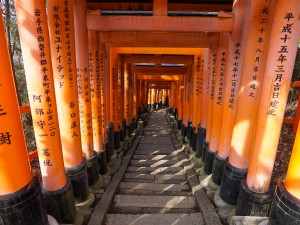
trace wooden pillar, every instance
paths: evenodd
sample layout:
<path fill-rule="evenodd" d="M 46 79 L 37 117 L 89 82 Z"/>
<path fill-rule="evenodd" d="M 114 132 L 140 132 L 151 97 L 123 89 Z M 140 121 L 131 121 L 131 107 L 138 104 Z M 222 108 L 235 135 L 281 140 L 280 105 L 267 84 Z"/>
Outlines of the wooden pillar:
<path fill-rule="evenodd" d="M 72 1 L 68 0 L 64 1 L 52 0 L 47 0 L 48 12 L 48 24 L 49 28 L 52 64 L 57 105 L 59 125 L 64 163 L 66 173 L 72 184 L 75 199 L 79 202 L 84 201 L 87 199 L 89 193 L 88 186 L 88 177 L 86 167 L 86 163 L 82 156 L 82 151 L 80 129 L 78 90 L 76 72 L 75 42 L 74 33 L 74 22 Z"/>
<path fill-rule="evenodd" d="M 211 134 L 212 121 L 213 113 L 213 101 L 215 97 L 215 87 L 216 77 L 217 49 L 215 46 L 214 48 L 210 49 L 209 54 L 209 69 L 210 72 L 209 77 L 209 90 L 208 107 L 206 135 L 206 137 L 203 145 L 202 154 L 202 158 L 203 162 L 205 160 L 205 156 L 208 146 L 210 142 Z"/>
<path fill-rule="evenodd" d="M 273 20 L 272 18 L 269 46 L 267 54 L 267 59 L 262 83 L 262 87 L 258 111 L 257 121 L 251 157 L 246 182 L 247 187 L 252 191 L 256 193 L 268 193 L 277 149 L 288 95 L 300 36 L 300 26 L 298 1 L 275 1 Z M 299 216 L 291 216 L 291 212 L 299 214 L 300 210 L 299 198 L 294 196 L 293 188 L 297 182 L 296 178 L 299 172 L 293 173 L 294 160 L 292 160 L 288 173 L 286 187 L 284 184 L 284 178 L 279 179 L 270 214 L 270 224 L 295 224 L 299 223 Z M 271 200 L 267 201 L 265 199 L 264 204 L 268 206 Z M 269 193 L 270 199 L 273 193 Z M 282 207 L 283 201 L 285 209 Z"/>
<path fill-rule="evenodd" d="M 107 102 L 106 100 L 107 98 L 105 88 L 105 71 L 104 67 L 105 51 L 105 47 L 103 43 L 102 45 L 100 38 L 99 40 L 99 68 L 100 82 L 101 100 L 100 98 L 101 106 L 101 112 L 102 123 L 101 121 L 102 127 L 102 134 L 104 143 L 105 145 L 108 141 L 107 130 L 106 131 L 107 121 L 107 116 L 106 106 Z"/>
<path fill-rule="evenodd" d="M 213 102 L 213 113 L 211 129 L 209 147 L 206 152 L 206 156 L 204 168 L 204 171 L 207 175 L 213 172 L 212 171 L 214 157 L 218 149 L 219 145 L 220 134 L 222 123 L 222 113 L 224 102 L 223 96 L 224 94 L 225 80 L 228 75 L 225 71 L 226 71 L 227 62 L 228 54 L 228 49 L 229 33 L 221 33 L 220 40 L 220 45 L 217 53 L 216 68 L 215 88 Z"/>
<path fill-rule="evenodd" d="M 180 130 L 182 129 L 183 119 L 184 118 L 183 115 L 184 96 L 184 76 L 180 76 L 179 78 L 178 85 L 178 127 L 176 127 Z"/>
<path fill-rule="evenodd" d="M 131 119 L 129 115 L 129 105 L 130 91 L 129 82 L 130 72 L 130 68 L 128 64 L 125 64 L 124 79 L 124 102 L 125 112 L 124 116 L 126 120 L 126 124 L 129 125 L 130 123 L 130 119 Z"/>
<path fill-rule="evenodd" d="M 66 177 L 64 167 L 60 135 L 59 130 L 53 76 L 51 60 L 50 47 L 45 6 L 44 1 L 31 0 L 30 4 L 19 1 L 15 1 L 19 32 L 22 49 L 26 79 L 35 135 L 39 156 L 41 171 L 43 178 L 43 186 L 46 190 L 51 191 L 61 190 L 66 184 Z M 39 34 L 40 29 L 43 33 Z M 39 48 L 42 44 L 43 48 Z"/>
<path fill-rule="evenodd" d="M 103 144 L 102 125 L 101 99 L 100 78 L 100 71 L 99 46 L 99 36 L 97 31 L 88 31 L 89 50 L 90 70 L 91 92 L 92 114 L 93 134 L 93 138 L 94 150 L 99 154 L 104 148 Z"/>
<path fill-rule="evenodd" d="M 215 157 L 214 161 L 212 179 L 216 184 L 220 185 L 221 183 L 225 161 L 228 156 L 230 151 L 231 141 L 235 119 L 237 104 L 237 100 L 241 76 L 242 76 L 242 67 L 244 56 L 243 51 L 245 44 L 242 39 L 246 37 L 246 33 L 248 29 L 242 29 L 245 25 L 245 21 L 248 15 L 249 1 L 240 1 L 235 4 L 233 11 L 237 18 L 234 23 L 234 28 L 229 37 L 229 53 L 227 59 L 228 60 L 226 74 L 226 81 L 224 97 L 224 104 L 222 116 L 222 123 L 218 153 Z"/>
<path fill-rule="evenodd" d="M 10 61 L 1 9 L 0 10 L 0 52 L 1 58 L 0 75 L 0 121 L 1 125 L 0 130 L 0 150 L 1 154 L 0 161 L 0 174 L 1 184 L 0 188 L 1 204 L 0 208 L 2 212 L 0 216 L 0 220 L 7 224 L 14 224 L 20 221 L 30 224 L 38 223 L 44 225 L 48 224 L 47 213 L 43 202 L 37 200 L 43 197 L 40 189 L 38 177 L 32 178 L 31 170 L 21 121 L 15 85 Z M 20 204 L 25 203 L 21 210 L 15 210 L 15 206 L 16 198 Z M 40 209 L 35 211 L 32 209 Z M 36 191 L 33 191 L 35 187 Z"/>
<path fill-rule="evenodd" d="M 246 25 L 238 27 L 247 27 L 246 31 L 238 31 L 236 38 L 236 42 L 233 47 L 233 61 L 236 65 L 235 70 L 232 76 L 236 75 L 237 80 L 240 76 L 240 89 L 237 96 L 235 89 L 228 103 L 230 108 L 236 108 L 236 114 L 228 162 L 225 163 L 220 194 L 222 199 L 229 204 L 236 204 L 240 188 L 240 183 L 246 176 L 253 144 L 253 137 L 257 120 L 257 112 L 258 104 L 261 88 L 261 82 L 264 71 L 266 59 L 266 49 L 268 45 L 270 29 L 269 25 L 271 21 L 274 1 L 266 2 L 252 2 L 245 5 L 236 4 L 234 12 L 238 18 L 242 18 L 242 16 L 247 15 L 244 22 L 240 21 Z M 230 172 L 233 169 L 238 176 L 233 177 Z M 226 149 L 222 155 L 226 156 Z M 236 185 L 231 185 L 234 180 Z M 245 10 L 245 13 L 241 13 L 243 9 Z M 239 83 L 232 83 L 233 86 Z M 237 39 L 238 35 L 241 38 Z M 237 102 L 238 95 L 238 104 Z"/>
<path fill-rule="evenodd" d="M 44 1 L 31 0 L 26 2 L 17 0 L 19 1 L 15 1 L 19 32 L 22 50 L 28 92 L 34 129 L 39 157 L 40 167 L 43 185 L 43 193 L 47 207 L 47 212 L 56 218 L 61 223 L 73 223 L 76 215 L 76 211 L 74 202 L 74 198 L 70 182 L 67 182 L 64 166 L 59 128 L 52 67 L 51 60 L 49 33 L 47 25 L 46 10 Z"/>
<path fill-rule="evenodd" d="M 262 93 L 260 98 L 255 136 L 253 146 L 247 180 L 247 184 L 253 191 L 262 193 L 268 191 L 270 182 L 277 149 L 286 103 L 289 91 L 290 83 L 293 71 L 300 33 L 299 9 L 295 9 L 298 1 L 292 1 L 286 2 L 281 0 L 277 2 L 276 1 L 274 15 L 272 22 L 271 35 L 264 75 L 262 82 Z"/>
<path fill-rule="evenodd" d="M 88 40 L 86 20 L 86 1 L 82 0 L 73 0 L 74 8 L 74 21 L 75 33 L 76 55 L 77 74 L 78 90 L 79 103 L 80 123 L 81 132 L 82 148 L 83 154 L 87 159 L 91 158 L 94 154 L 93 148 L 92 129 L 92 114 L 91 109 L 90 86 L 89 69 L 88 46 Z"/>
<path fill-rule="evenodd" d="M 119 58 L 118 67 L 118 71 L 119 75 L 118 78 L 119 92 L 119 119 L 121 127 L 121 133 L 120 140 L 123 141 L 126 135 L 125 130 L 126 132 L 126 121 L 124 120 L 125 116 L 124 117 L 125 109 L 125 88 L 124 81 L 125 71 L 124 64 L 124 60 L 123 56 L 120 56 Z"/>

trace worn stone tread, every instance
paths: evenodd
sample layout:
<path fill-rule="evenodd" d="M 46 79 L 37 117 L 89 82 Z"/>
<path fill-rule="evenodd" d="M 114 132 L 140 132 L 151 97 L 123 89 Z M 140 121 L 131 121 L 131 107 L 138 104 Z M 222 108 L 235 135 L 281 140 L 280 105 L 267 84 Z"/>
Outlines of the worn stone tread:
<path fill-rule="evenodd" d="M 196 206 L 196 202 L 194 197 L 188 196 L 149 196 L 129 195 L 131 196 L 125 195 L 115 195 L 114 202 L 114 206 L 117 207 L 130 207 L 151 208 L 171 208 L 188 209 L 195 208 Z"/>
<path fill-rule="evenodd" d="M 158 167 L 178 167 L 182 165 L 181 161 L 177 160 L 152 160 L 146 159 L 144 160 L 131 160 L 130 163 L 131 166 L 141 166 Z"/>
<path fill-rule="evenodd" d="M 181 167 L 138 167 L 130 166 L 127 168 L 127 172 L 136 173 L 143 173 L 145 172 L 153 174 L 158 174 L 165 173 L 163 174 L 170 173 L 179 173 L 183 174 L 184 172 L 183 168 Z"/>
<path fill-rule="evenodd" d="M 148 190 L 160 192 L 169 191 L 174 192 L 178 192 L 190 190 L 188 185 L 169 184 L 160 184 L 142 183 L 137 183 L 121 182 L 119 185 L 119 190 L 120 188 L 122 189 L 141 190 Z M 181 193 L 176 193 L 179 194 Z"/>
<path fill-rule="evenodd" d="M 201 213 L 183 214 L 178 213 L 180 214 L 141 214 L 135 215 L 129 214 L 131 215 L 117 214 L 108 214 L 107 216 L 106 225 L 124 225 L 126 220 L 126 224 L 135 225 L 156 225 L 160 224 L 167 225 L 204 225 L 203 217 Z"/>
<path fill-rule="evenodd" d="M 143 159 L 158 160 L 178 160 L 178 156 L 174 155 L 176 156 L 170 155 L 133 155 L 132 159 Z"/>

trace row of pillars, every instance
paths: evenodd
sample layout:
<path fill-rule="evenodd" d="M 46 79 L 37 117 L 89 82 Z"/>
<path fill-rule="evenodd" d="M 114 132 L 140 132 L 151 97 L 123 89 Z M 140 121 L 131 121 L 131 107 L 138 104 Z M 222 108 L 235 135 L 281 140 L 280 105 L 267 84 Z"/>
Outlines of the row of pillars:
<path fill-rule="evenodd" d="M 293 151 L 286 176 L 281 177 L 278 181 L 275 193 L 269 188 L 286 105 L 300 34 L 300 26 L 298 1 L 280 1 L 238 1 L 233 5 L 234 23 L 233 33 L 221 33 L 219 45 L 214 46 L 195 57 L 193 71 L 180 78 L 179 83 L 178 128 L 196 153 L 196 157 L 202 158 L 204 165 L 204 171 L 207 175 L 212 174 L 212 180 L 215 184 L 220 185 L 220 198 L 229 205 L 237 205 L 236 215 L 245 216 L 266 216 L 270 214 L 269 224 L 300 224 L 300 149 L 299 144 L 300 130 L 298 130 Z"/>
<path fill-rule="evenodd" d="M 107 164 L 115 155 L 114 150 L 121 148 L 121 142 L 129 138 L 136 127 L 136 122 L 139 116 L 139 105 L 148 105 L 148 85 L 147 81 L 137 79 L 138 75 L 131 75 L 130 66 L 122 62 L 122 57 L 114 52 L 107 52 L 103 45 L 99 41 L 98 33 L 94 31 L 88 31 L 86 25 L 86 0 L 80 0 L 46 0 L 48 1 L 32 0 L 26 1 L 16 0 L 15 4 L 29 99 L 40 167 L 40 175 L 31 169 L 20 117 L 20 114 L 6 41 L 5 31 L 1 12 L 0 25 L 0 52 L 2 59 L 0 70 L 0 140 L 0 177 L 1 181 L 0 192 L 0 218 L 1 224 L 35 224 L 39 225 L 48 224 L 47 214 L 51 215 L 60 223 L 74 223 L 77 215 L 75 204 L 81 204 L 90 201 L 91 195 L 89 188 L 98 184 L 100 175 L 105 174 L 108 169 Z"/>

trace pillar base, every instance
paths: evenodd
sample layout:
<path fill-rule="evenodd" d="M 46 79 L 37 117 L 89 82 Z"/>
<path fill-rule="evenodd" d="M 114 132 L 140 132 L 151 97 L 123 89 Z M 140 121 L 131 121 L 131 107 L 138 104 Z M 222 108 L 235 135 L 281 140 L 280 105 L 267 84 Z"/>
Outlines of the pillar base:
<path fill-rule="evenodd" d="M 242 180 L 239 192 L 238 200 L 237 204 L 236 213 L 234 213 L 238 216 L 255 216 L 264 217 L 268 216 L 270 209 L 270 205 L 272 201 L 273 194 L 273 190 L 269 190 L 268 192 L 264 193 L 256 193 L 249 189 L 246 183 L 246 179 Z"/>
<path fill-rule="evenodd" d="M 202 156 L 202 149 L 203 145 L 206 135 L 206 129 L 202 128 L 199 124 L 198 127 L 197 137 L 196 148 L 196 156 L 197 158 L 201 158 Z"/>
<path fill-rule="evenodd" d="M 197 134 L 194 130 L 192 134 L 193 137 L 192 140 L 192 146 L 191 146 L 193 151 L 196 152 L 197 138 Z"/>
<path fill-rule="evenodd" d="M 124 142 L 125 136 L 124 135 L 124 131 L 122 127 L 120 130 L 120 141 L 123 142 Z"/>
<path fill-rule="evenodd" d="M 102 151 L 97 153 L 97 156 L 99 168 L 99 172 L 102 176 L 103 175 L 107 172 L 107 164 L 106 149 L 105 149 Z"/>
<path fill-rule="evenodd" d="M 77 202 L 81 202 L 86 200 L 88 196 L 89 192 L 88 175 L 87 168 L 87 164 L 85 159 L 83 159 L 82 163 L 75 167 L 69 168 L 65 168 L 65 171 L 67 176 L 70 180 L 72 187 L 75 201 Z"/>
<path fill-rule="evenodd" d="M 44 189 L 42 189 L 43 193 L 43 195 L 46 205 L 48 214 L 52 216 L 60 223 L 73 223 L 76 217 L 76 211 L 74 199 L 71 182 L 67 180 L 67 184 L 64 187 L 59 190 L 55 191 L 48 191 Z"/>
<path fill-rule="evenodd" d="M 189 141 L 190 139 L 189 144 L 189 145 L 192 149 L 193 150 L 192 146 L 193 148 L 194 136 L 194 131 L 195 129 L 191 123 L 190 128 L 190 136 Z"/>
<path fill-rule="evenodd" d="M 36 175 L 26 186 L 14 193 L 0 196 L 0 220 L 1 224 L 6 225 L 18 224 L 23 225 L 31 224 L 34 225 L 48 225 L 47 213 L 43 198 L 39 181 L 38 177 Z"/>
<path fill-rule="evenodd" d="M 110 145 L 109 141 L 106 141 L 104 144 L 106 156 L 106 162 L 109 163 L 110 161 L 110 157 L 111 159 L 110 154 Z"/>
<path fill-rule="evenodd" d="M 285 179 L 286 178 L 282 177 L 278 180 L 276 189 L 274 195 L 273 201 L 271 205 L 271 208 L 269 216 L 269 225 L 296 225 L 300 224 L 300 200 L 295 197 L 289 193 L 285 187 L 284 182 L 285 184 Z"/>
<path fill-rule="evenodd" d="M 206 153 L 206 149 L 207 149 L 209 145 L 209 141 L 208 143 L 205 139 L 202 147 L 202 161 L 205 162 Z"/>
<path fill-rule="evenodd" d="M 131 136 L 131 126 L 129 125 L 126 126 L 127 133 L 127 137 L 130 138 Z"/>
<path fill-rule="evenodd" d="M 114 155 L 114 136 L 113 127 L 113 123 L 110 123 L 107 127 L 107 132 L 110 146 L 109 150 L 109 154 L 110 156 Z"/>
<path fill-rule="evenodd" d="M 234 166 L 230 164 L 228 160 L 227 159 L 224 165 L 224 169 L 222 179 L 220 192 L 220 196 L 225 203 L 232 205 L 236 205 L 239 193 L 241 182 L 244 178 L 246 178 L 248 170 L 246 169 L 242 169 L 235 167 Z"/>
<path fill-rule="evenodd" d="M 115 131 L 114 134 L 114 149 L 119 149 L 121 146 L 121 139 L 120 135 L 121 137 L 120 130 L 117 131 Z"/>
<path fill-rule="evenodd" d="M 191 121 L 188 121 L 187 128 L 187 135 L 186 136 L 189 141 L 190 139 L 190 135 L 191 131 L 192 123 Z"/>
<path fill-rule="evenodd" d="M 187 127 L 183 122 L 182 124 L 181 131 L 181 135 L 184 137 L 188 136 L 187 135 Z"/>
<path fill-rule="evenodd" d="M 181 130 L 182 126 L 182 120 L 178 120 L 177 123 L 177 129 L 180 130 Z"/>
<path fill-rule="evenodd" d="M 209 146 L 207 146 L 206 151 L 205 158 L 204 167 L 204 171 L 206 175 L 208 175 L 212 173 L 213 164 L 214 158 L 216 153 L 209 150 Z"/>
<path fill-rule="evenodd" d="M 98 159 L 96 153 L 91 157 L 92 158 L 87 159 L 87 166 L 88 180 L 89 186 L 91 186 L 97 183 L 99 179 L 99 172 Z"/>
<path fill-rule="evenodd" d="M 213 182 L 217 184 L 217 185 L 221 185 L 222 178 L 223 174 L 224 166 L 226 159 L 221 158 L 221 157 L 217 155 L 219 154 L 215 154 L 213 165 L 212 174 L 212 178 Z"/>

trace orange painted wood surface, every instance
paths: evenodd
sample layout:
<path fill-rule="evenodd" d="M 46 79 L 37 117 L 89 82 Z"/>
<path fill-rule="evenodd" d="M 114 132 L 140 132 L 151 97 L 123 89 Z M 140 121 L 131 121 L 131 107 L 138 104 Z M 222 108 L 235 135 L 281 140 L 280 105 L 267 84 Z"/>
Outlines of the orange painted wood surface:
<path fill-rule="evenodd" d="M 275 2 L 274 15 L 272 21 L 272 28 L 270 34 L 270 42 L 267 55 L 267 59 L 262 86 L 263 87 L 259 103 L 257 122 L 252 152 L 247 177 L 247 184 L 251 190 L 258 192 L 267 192 L 269 188 L 281 130 L 286 104 L 296 56 L 300 34 L 299 5 L 299 1 L 295 0 L 288 1 L 280 0 Z M 294 187 L 299 185 L 299 170 L 289 173 L 291 179 L 289 179 L 290 185 L 287 185 L 287 190 L 292 192 Z M 299 191 L 299 186 L 297 190 Z"/>
<path fill-rule="evenodd" d="M 19 190 L 29 183 L 32 178 L 23 131 L 20 116 L 20 114 L 12 70 L 6 40 L 6 35 L 2 15 L 2 11 L 0 8 L 0 51 L 1 59 L 0 74 L 1 72 L 0 81 L 0 150 L 1 154 L 0 161 L 0 178 L 1 182 L 0 189 L 0 195 L 4 195 L 13 193 Z"/>
<path fill-rule="evenodd" d="M 49 33 L 47 23 L 46 9 L 44 1 L 32 0 L 26 2 L 18 0 L 15 2 L 21 46 L 22 50 L 28 93 L 31 109 L 34 130 L 37 146 L 42 177 L 43 186 L 46 190 L 51 191 L 59 190 L 66 185 L 66 181 L 59 128 L 57 110 L 55 95 L 53 73 L 52 69 L 50 48 Z"/>

